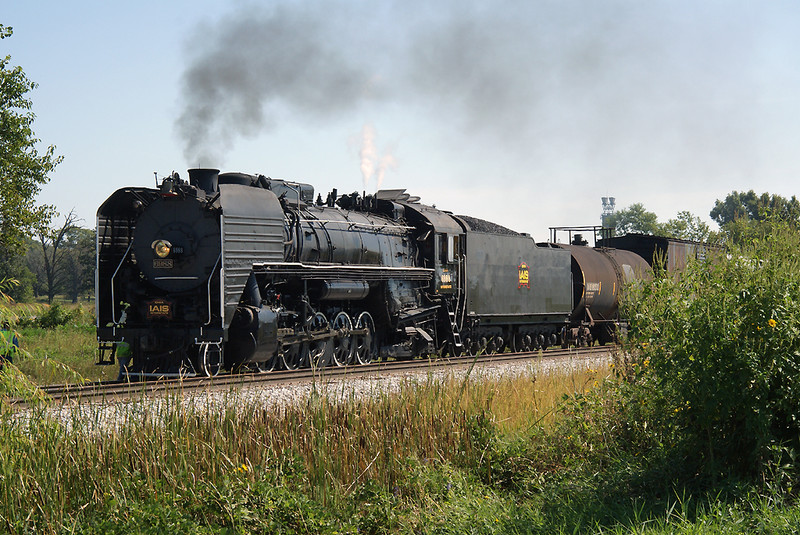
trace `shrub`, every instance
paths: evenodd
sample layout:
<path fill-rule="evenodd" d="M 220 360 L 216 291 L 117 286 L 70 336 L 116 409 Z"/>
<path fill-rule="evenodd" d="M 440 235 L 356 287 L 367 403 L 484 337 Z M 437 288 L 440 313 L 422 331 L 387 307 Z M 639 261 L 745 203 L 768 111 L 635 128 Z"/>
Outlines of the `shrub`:
<path fill-rule="evenodd" d="M 81 306 L 71 309 L 58 303 L 55 303 L 46 308 L 35 318 L 31 318 L 31 323 L 44 329 L 52 329 L 64 325 L 70 324 L 77 325 L 86 323 L 91 319 Z"/>
<path fill-rule="evenodd" d="M 725 476 L 752 478 L 765 475 L 797 454 L 800 444 L 800 318 L 800 232 L 773 221 L 769 233 L 756 237 L 718 257 L 692 263 L 679 275 L 662 275 L 650 284 L 630 289 L 622 308 L 631 321 L 631 331 L 627 342 L 633 356 L 625 374 L 635 385 L 639 403 L 646 403 L 650 414 L 652 430 L 681 457 L 684 470 L 714 479 Z"/>
<path fill-rule="evenodd" d="M 38 322 L 41 327 L 46 329 L 55 327 L 66 324 L 70 321 L 71 315 L 70 311 L 60 305 L 60 304 L 56 303 L 46 309 L 38 318 Z"/>

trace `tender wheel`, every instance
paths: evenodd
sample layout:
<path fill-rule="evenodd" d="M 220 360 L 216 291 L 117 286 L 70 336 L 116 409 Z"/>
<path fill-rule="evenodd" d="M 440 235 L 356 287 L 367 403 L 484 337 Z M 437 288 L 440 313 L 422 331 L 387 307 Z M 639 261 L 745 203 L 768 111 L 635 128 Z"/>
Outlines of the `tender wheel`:
<path fill-rule="evenodd" d="M 198 354 L 197 369 L 199 374 L 209 377 L 213 377 L 219 374 L 222 367 L 223 360 L 222 355 L 222 350 L 219 344 L 209 342 L 201 343 Z"/>
<path fill-rule="evenodd" d="M 490 355 L 495 355 L 502 352 L 504 342 L 502 337 L 498 336 L 492 336 L 489 340 L 486 346 L 486 353 Z"/>
<path fill-rule="evenodd" d="M 353 337 L 351 333 L 353 327 L 352 320 L 346 312 L 341 311 L 334 317 L 331 328 L 338 333 L 333 339 L 333 349 L 332 353 L 333 363 L 337 366 L 342 366 L 352 362 L 354 359 L 355 347 L 353 343 Z"/>
<path fill-rule="evenodd" d="M 331 346 L 330 339 L 324 339 L 309 342 L 303 345 L 307 347 L 307 356 L 303 360 L 314 368 L 323 367 L 329 365 L 330 357 L 330 350 Z M 329 327 L 328 321 L 325 315 L 317 312 L 311 320 L 309 328 L 312 334 L 327 330 Z"/>
<path fill-rule="evenodd" d="M 530 335 L 526 334 L 515 334 L 513 340 L 513 350 L 516 352 L 523 352 L 530 351 L 532 347 L 533 341 Z"/>
<path fill-rule="evenodd" d="M 355 359 L 360 364 L 366 364 L 371 362 L 378 356 L 377 343 L 374 320 L 368 312 L 363 312 L 358 316 L 355 329 L 365 331 L 365 333 L 355 336 Z"/>
<path fill-rule="evenodd" d="M 522 335 L 518 333 L 512 335 L 511 340 L 511 352 L 517 353 L 522 351 Z"/>
<path fill-rule="evenodd" d="M 478 343 L 474 341 L 469 337 L 463 338 L 464 353 L 468 356 L 476 356 L 478 349 Z"/>

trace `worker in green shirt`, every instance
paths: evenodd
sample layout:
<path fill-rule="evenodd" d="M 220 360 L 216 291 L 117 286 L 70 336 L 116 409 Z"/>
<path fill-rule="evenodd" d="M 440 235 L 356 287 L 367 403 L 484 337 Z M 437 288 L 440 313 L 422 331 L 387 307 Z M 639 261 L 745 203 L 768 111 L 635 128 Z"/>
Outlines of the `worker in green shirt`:
<path fill-rule="evenodd" d="M 0 332 L 0 369 L 2 369 L 3 363 L 6 362 L 13 363 L 13 358 L 17 353 L 19 346 L 19 341 L 15 331 L 12 330 L 8 322 L 3 322 Z"/>

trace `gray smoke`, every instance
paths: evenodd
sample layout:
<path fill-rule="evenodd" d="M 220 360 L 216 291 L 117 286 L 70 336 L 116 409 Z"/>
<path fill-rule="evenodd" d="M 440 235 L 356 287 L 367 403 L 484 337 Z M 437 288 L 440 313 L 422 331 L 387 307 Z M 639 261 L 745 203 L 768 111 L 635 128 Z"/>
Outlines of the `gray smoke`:
<path fill-rule="evenodd" d="M 752 142 L 753 104 L 757 78 L 752 42 L 760 35 L 755 8 L 700 5 L 689 1 L 563 0 L 481 2 L 408 0 L 391 4 L 358 0 L 347 2 L 285 2 L 270 10 L 246 7 L 200 32 L 192 41 L 193 56 L 183 77 L 184 108 L 177 123 L 190 164 L 217 164 L 238 137 L 255 136 L 285 121 L 323 121 L 349 114 L 362 124 L 373 119 L 360 113 L 365 105 L 395 104 L 448 128 L 458 145 L 473 143 L 520 157 L 541 166 L 572 162 L 584 169 L 599 169 L 600 180 L 628 172 L 633 161 L 641 168 L 668 168 L 677 173 L 686 165 L 707 165 L 709 174 L 720 175 L 732 153 L 742 160 Z"/>
<path fill-rule="evenodd" d="M 319 14 L 297 7 L 283 6 L 269 12 L 254 8 L 234 14 L 213 27 L 201 29 L 192 40 L 195 56 L 182 79 L 184 108 L 177 122 L 177 128 L 185 144 L 185 156 L 192 165 L 217 165 L 238 137 L 254 136 L 275 126 L 280 116 L 287 114 L 318 118 L 326 118 L 355 107 L 369 94 L 370 82 L 367 71 L 337 46 L 336 28 L 325 24 Z"/>

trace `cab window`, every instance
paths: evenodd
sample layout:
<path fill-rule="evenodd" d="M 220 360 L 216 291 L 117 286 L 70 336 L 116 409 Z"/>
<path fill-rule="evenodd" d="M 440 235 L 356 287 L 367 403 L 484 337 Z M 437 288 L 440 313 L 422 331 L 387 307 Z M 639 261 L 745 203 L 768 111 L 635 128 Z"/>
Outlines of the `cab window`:
<path fill-rule="evenodd" d="M 439 236 L 439 257 L 440 263 L 454 263 L 459 253 L 459 235 L 443 234 Z"/>

